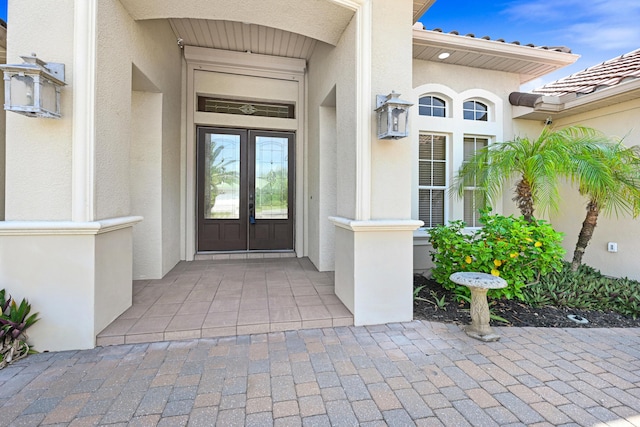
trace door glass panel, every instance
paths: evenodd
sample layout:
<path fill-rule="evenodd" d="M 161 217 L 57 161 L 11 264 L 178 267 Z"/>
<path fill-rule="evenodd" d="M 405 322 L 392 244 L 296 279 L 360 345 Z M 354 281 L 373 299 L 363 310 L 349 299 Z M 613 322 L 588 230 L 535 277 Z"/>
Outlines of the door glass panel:
<path fill-rule="evenodd" d="M 205 219 L 239 219 L 240 208 L 240 135 L 222 134 L 208 134 L 205 143 L 204 201 L 203 206 Z"/>
<path fill-rule="evenodd" d="M 256 203 L 255 214 L 255 219 L 288 219 L 288 138 L 264 136 L 256 136 L 255 145 L 255 199 Z"/>

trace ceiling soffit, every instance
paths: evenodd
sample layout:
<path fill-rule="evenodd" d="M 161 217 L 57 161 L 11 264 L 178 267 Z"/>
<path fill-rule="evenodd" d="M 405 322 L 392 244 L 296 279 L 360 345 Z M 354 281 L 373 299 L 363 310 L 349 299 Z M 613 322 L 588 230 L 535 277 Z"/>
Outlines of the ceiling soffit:
<path fill-rule="evenodd" d="M 413 23 L 417 22 L 422 16 L 437 0 L 413 0 Z"/>
<path fill-rule="evenodd" d="M 169 22 L 174 32 L 184 45 L 233 51 L 302 59 L 309 59 L 318 41 L 302 35 L 281 30 L 276 28 L 238 22 L 184 18 L 171 18 Z"/>
<path fill-rule="evenodd" d="M 536 47 L 524 46 L 492 40 L 479 39 L 463 36 L 413 28 L 413 57 L 417 59 L 492 70 L 519 74 L 521 83 L 525 83 L 573 63 L 578 59 L 579 55 Z M 437 59 L 439 55 L 446 52 L 451 55 L 444 60 Z"/>

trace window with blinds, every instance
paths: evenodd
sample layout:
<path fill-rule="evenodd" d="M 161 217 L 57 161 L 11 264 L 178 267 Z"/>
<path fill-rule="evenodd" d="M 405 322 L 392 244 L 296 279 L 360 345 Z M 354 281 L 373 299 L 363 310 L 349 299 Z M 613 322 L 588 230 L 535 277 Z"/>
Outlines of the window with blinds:
<path fill-rule="evenodd" d="M 443 135 L 427 134 L 420 134 L 419 139 L 419 186 L 418 193 L 419 199 L 419 219 L 424 221 L 425 227 L 432 227 L 444 224 L 445 218 L 445 193 L 447 185 L 446 169 L 447 167 L 447 160 L 446 137 Z"/>
<path fill-rule="evenodd" d="M 475 179 L 473 182 L 468 182 L 464 191 L 463 202 L 463 219 L 468 227 L 480 227 L 481 225 L 479 221 L 480 209 L 484 207 L 485 203 L 485 199 L 482 193 L 476 189 Z M 488 146 L 489 142 L 488 138 L 464 136 L 463 161 L 465 162 L 472 158 L 478 151 Z"/>

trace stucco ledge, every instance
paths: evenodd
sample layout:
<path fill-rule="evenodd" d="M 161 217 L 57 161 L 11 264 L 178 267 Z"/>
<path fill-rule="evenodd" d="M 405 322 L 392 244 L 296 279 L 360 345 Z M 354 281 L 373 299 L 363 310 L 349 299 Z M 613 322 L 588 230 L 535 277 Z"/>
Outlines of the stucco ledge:
<path fill-rule="evenodd" d="M 0 221 L 0 236 L 17 235 L 25 236 L 32 235 L 97 235 L 131 227 L 143 220 L 142 216 L 129 216 L 125 217 L 119 217 L 87 222 L 61 221 Z"/>
<path fill-rule="evenodd" d="M 329 220 L 334 223 L 335 226 L 355 232 L 373 232 L 396 231 L 413 231 L 424 225 L 424 222 L 417 220 L 357 220 L 340 217 L 329 217 Z"/>

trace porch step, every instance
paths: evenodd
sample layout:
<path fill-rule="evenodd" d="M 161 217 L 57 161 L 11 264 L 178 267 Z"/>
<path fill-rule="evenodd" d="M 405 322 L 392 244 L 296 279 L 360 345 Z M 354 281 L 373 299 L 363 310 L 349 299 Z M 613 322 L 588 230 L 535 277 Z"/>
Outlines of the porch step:
<path fill-rule="evenodd" d="M 267 333 L 304 329 L 353 326 L 353 316 L 336 296 L 334 288 L 334 276 L 332 272 L 318 272 L 307 258 L 297 258 L 288 255 L 281 258 L 262 258 L 203 260 L 180 263 L 162 279 L 156 280 L 133 281 L 133 305 L 113 322 L 97 335 L 97 346 L 115 345 Z M 248 253 L 235 255 L 273 255 Z"/>
<path fill-rule="evenodd" d="M 347 317 L 337 317 L 330 319 L 307 320 L 296 322 L 285 322 L 267 323 L 247 325 L 237 325 L 224 327 L 175 331 L 169 331 L 141 334 L 112 335 L 106 330 L 99 334 L 96 341 L 96 346 L 104 346 L 124 344 L 131 344 L 185 340 L 203 338 L 215 338 L 240 335 L 247 335 L 298 330 L 323 328 L 334 327 L 346 327 L 354 325 L 353 316 Z"/>

